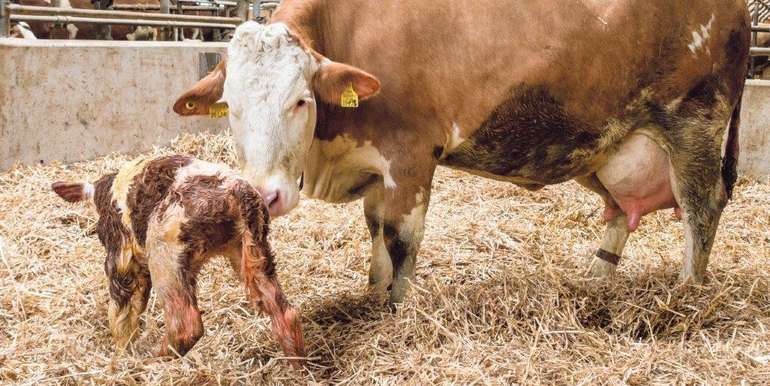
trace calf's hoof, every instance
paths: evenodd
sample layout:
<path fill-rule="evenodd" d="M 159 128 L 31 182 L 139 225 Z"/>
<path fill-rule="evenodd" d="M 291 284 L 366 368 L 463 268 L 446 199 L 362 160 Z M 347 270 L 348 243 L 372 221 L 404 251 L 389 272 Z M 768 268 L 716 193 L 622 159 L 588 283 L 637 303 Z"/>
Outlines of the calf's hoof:
<path fill-rule="evenodd" d="M 192 328 L 178 332 L 170 336 L 168 334 L 163 338 L 161 348 L 158 353 L 159 356 L 183 356 L 193 348 L 203 335 L 203 330 L 202 326 L 193 326 Z"/>

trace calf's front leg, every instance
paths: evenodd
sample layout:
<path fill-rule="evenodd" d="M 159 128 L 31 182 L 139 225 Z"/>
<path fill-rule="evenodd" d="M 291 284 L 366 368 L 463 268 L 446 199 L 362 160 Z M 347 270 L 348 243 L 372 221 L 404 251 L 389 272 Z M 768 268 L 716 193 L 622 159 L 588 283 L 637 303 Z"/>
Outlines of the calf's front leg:
<path fill-rule="evenodd" d="M 291 362 L 295 368 L 299 368 L 305 355 L 305 345 L 298 312 L 287 300 L 277 279 L 272 252 L 266 239 L 267 233 L 258 234 L 250 230 L 246 230 L 243 237 L 240 267 L 240 274 L 254 306 L 262 312 L 271 318 L 272 331 L 286 355 L 292 357 Z"/>
<path fill-rule="evenodd" d="M 194 258 L 184 251 L 183 245 L 155 240 L 149 254 L 148 265 L 154 286 L 164 305 L 164 318 L 166 331 L 158 355 L 165 356 L 177 354 L 183 356 L 191 349 L 204 334 L 204 330 L 200 311 L 197 306 L 195 272 L 182 265 L 186 262 L 192 262 Z"/>

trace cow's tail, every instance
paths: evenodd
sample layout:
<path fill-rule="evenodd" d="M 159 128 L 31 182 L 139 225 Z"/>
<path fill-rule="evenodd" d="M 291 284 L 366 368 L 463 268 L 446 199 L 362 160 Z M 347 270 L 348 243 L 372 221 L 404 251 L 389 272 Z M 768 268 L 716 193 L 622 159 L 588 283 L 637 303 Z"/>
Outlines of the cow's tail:
<path fill-rule="evenodd" d="M 739 135 L 740 119 L 742 99 L 742 93 L 740 93 L 732 114 L 729 125 L 725 149 L 725 153 L 722 162 L 722 176 L 725 189 L 728 199 L 732 199 L 733 188 L 737 179 L 737 166 L 740 148 L 739 143 Z"/>

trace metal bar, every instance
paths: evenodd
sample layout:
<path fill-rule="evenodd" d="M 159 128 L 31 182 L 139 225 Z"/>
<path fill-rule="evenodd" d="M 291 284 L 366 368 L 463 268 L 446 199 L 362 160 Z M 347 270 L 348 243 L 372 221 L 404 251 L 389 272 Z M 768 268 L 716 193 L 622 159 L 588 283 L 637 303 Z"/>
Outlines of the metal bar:
<path fill-rule="evenodd" d="M 761 56 L 770 56 L 770 48 L 760 47 L 752 47 L 750 50 L 750 54 L 752 57 Z"/>
<path fill-rule="evenodd" d="M 253 20 L 257 21 L 259 22 L 261 18 L 261 0 L 253 0 L 252 5 L 252 14 Z"/>
<path fill-rule="evenodd" d="M 243 23 L 244 22 L 248 21 L 248 0 L 239 0 L 238 3 L 238 12 L 237 14 Z"/>
<path fill-rule="evenodd" d="M 112 8 L 116 10 L 127 11 L 160 11 L 160 5 L 144 5 L 136 4 L 138 5 L 126 4 L 115 4 Z M 222 8 L 215 6 L 181 6 L 181 11 L 211 11 L 213 12 L 218 11 Z M 180 15 L 180 7 L 177 5 L 176 9 Z"/>
<path fill-rule="evenodd" d="M 754 11 L 752 17 L 752 33 L 751 48 L 750 50 L 757 46 L 757 32 L 754 27 L 758 27 L 759 19 L 759 12 L 760 6 L 755 2 L 755 6 Z M 750 59 L 749 77 L 753 78 L 755 74 L 755 67 L 756 63 L 754 56 L 751 56 Z"/>
<path fill-rule="evenodd" d="M 236 25 L 241 23 L 242 19 L 210 16 L 181 15 L 122 11 L 105 11 L 85 9 L 57 8 L 50 7 L 22 6 L 13 4 L 8 6 L 8 10 L 13 14 L 22 15 L 55 16 L 78 17 L 90 17 L 108 19 L 119 19 L 121 18 L 179 22 L 198 22 L 228 24 Z"/>
<path fill-rule="evenodd" d="M 170 0 L 160 0 L 159 5 L 160 3 L 160 13 L 166 15 L 170 14 Z M 165 41 L 170 40 L 169 37 L 170 31 L 172 35 L 174 33 L 166 28 L 161 28 L 159 32 L 160 32 L 160 40 Z"/>
<path fill-rule="evenodd" d="M 10 10 L 7 10 L 8 0 L 0 0 L 0 37 L 6 37 L 10 35 L 10 20 L 9 18 L 10 14 Z"/>
<path fill-rule="evenodd" d="M 134 19 L 93 18 L 83 17 L 59 16 L 21 15 L 11 15 L 10 19 L 14 21 L 39 22 L 70 23 L 78 23 L 104 25 L 137 25 L 142 26 L 165 27 L 202 28 L 211 28 L 234 29 L 237 25 L 231 24 L 197 22 L 158 20 Z"/>
<path fill-rule="evenodd" d="M 175 27 L 174 32 L 173 40 L 176 41 L 184 40 L 184 29 L 176 28 Z M 178 14 L 184 14 L 182 3 L 178 1 L 175 2 L 177 13 Z"/>
<path fill-rule="evenodd" d="M 184 3 L 202 3 L 206 2 L 211 3 L 218 5 L 233 6 L 237 6 L 237 1 L 232 1 L 212 0 L 208 1 L 202 0 L 178 0 L 179 2 Z"/>

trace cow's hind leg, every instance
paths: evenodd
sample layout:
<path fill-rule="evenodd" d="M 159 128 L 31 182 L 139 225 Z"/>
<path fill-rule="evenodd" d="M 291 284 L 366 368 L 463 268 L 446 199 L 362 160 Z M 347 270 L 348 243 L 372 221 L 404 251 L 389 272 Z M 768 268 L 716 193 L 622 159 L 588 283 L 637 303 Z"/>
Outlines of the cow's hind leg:
<path fill-rule="evenodd" d="M 594 174 L 586 177 L 577 178 L 576 181 L 585 187 L 595 192 L 601 196 L 604 202 L 605 206 L 603 217 L 607 224 L 600 248 L 596 252 L 589 266 L 589 271 L 592 276 L 597 277 L 607 277 L 613 275 L 616 270 L 623 252 L 629 233 L 627 226 L 627 217 L 617 205 L 607 190 Z"/>
<path fill-rule="evenodd" d="M 718 98 L 713 109 L 691 111 L 689 115 L 681 116 L 671 119 L 673 123 L 662 133 L 669 145 L 670 153 L 672 187 L 677 202 L 683 211 L 683 216 L 685 239 L 685 254 L 681 275 L 683 280 L 699 284 L 703 282 L 712 246 L 722 211 L 727 202 L 727 196 L 722 176 L 721 150 L 723 134 L 730 116 L 730 108 Z"/>

